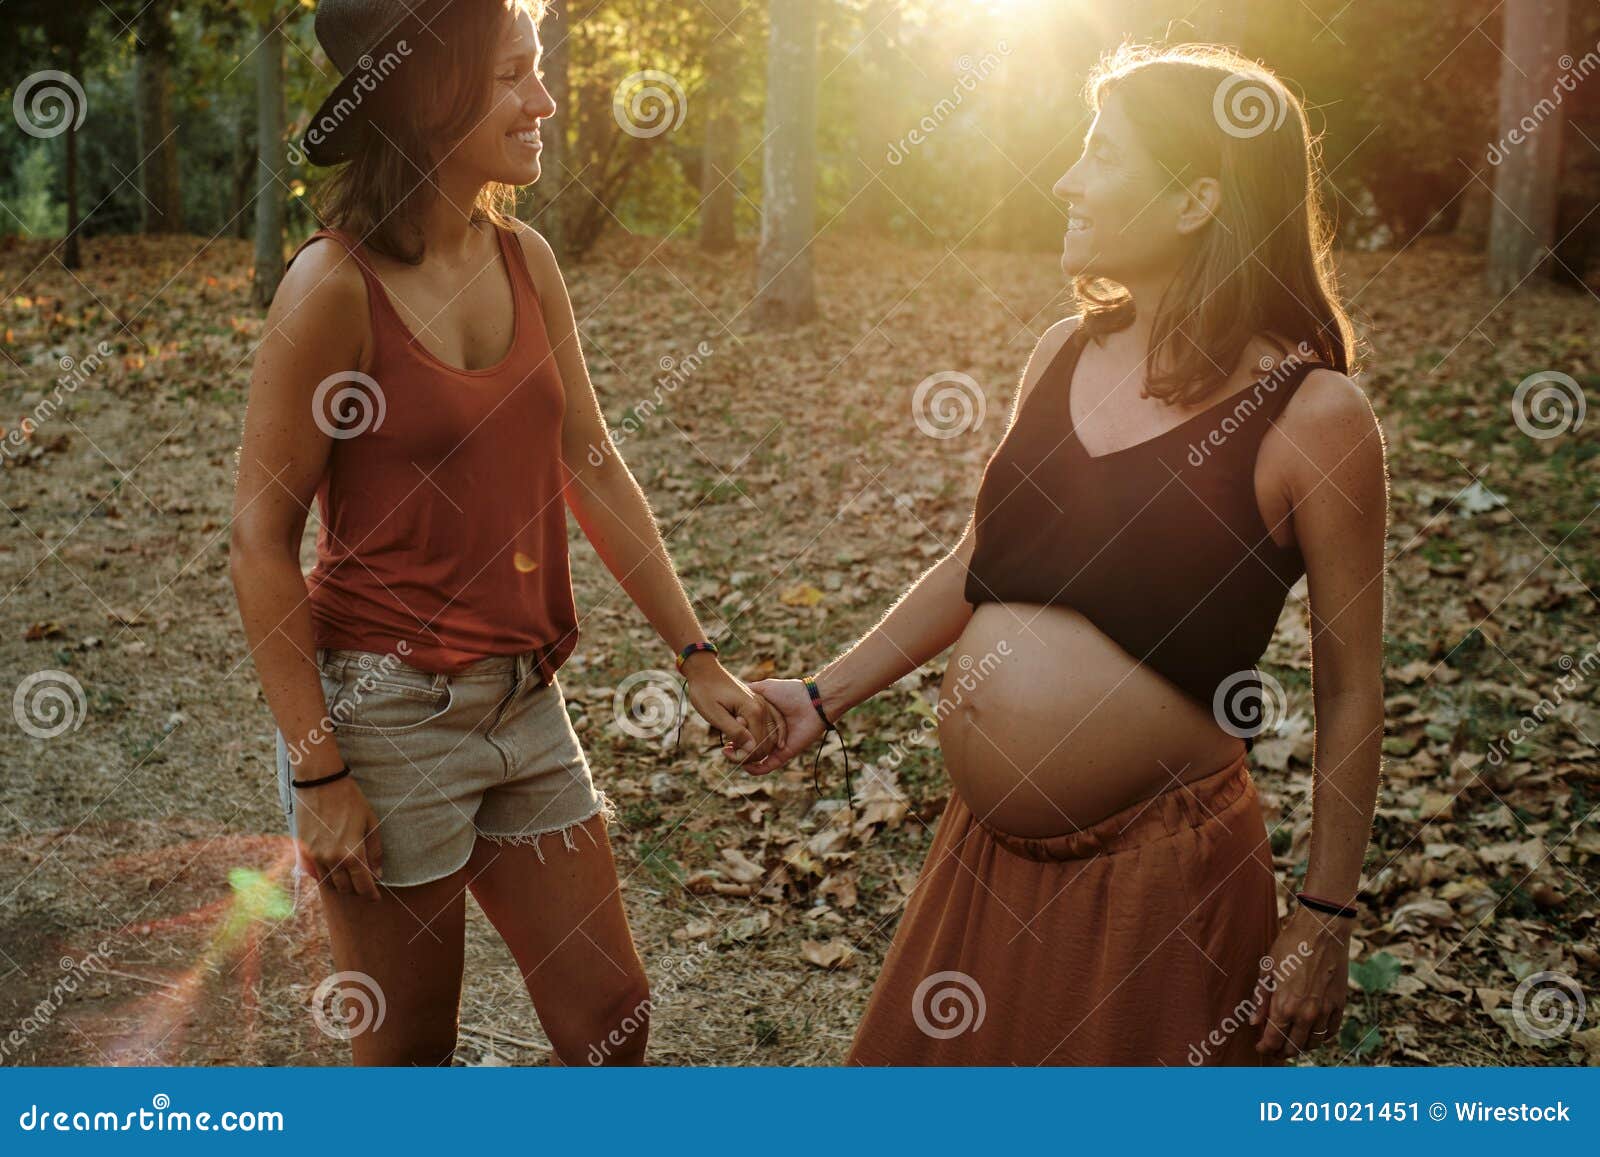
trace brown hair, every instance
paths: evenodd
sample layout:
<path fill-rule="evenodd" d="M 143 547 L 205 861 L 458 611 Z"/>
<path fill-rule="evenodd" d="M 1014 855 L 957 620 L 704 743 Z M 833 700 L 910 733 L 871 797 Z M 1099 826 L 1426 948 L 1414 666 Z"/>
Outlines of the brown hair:
<path fill-rule="evenodd" d="M 1188 255 L 1155 311 L 1146 371 L 1147 393 L 1169 402 L 1193 403 L 1221 385 L 1216 366 L 1235 367 L 1254 334 L 1272 331 L 1304 346 L 1296 354 L 1350 373 L 1355 341 L 1353 326 L 1337 301 L 1331 226 L 1317 197 L 1321 174 L 1303 105 L 1269 69 L 1221 45 L 1185 44 L 1162 48 L 1124 44 L 1100 61 L 1089 77 L 1084 97 L 1096 112 L 1113 93 L 1142 144 L 1179 184 L 1203 176 L 1215 176 L 1221 187 L 1216 219 Z M 1089 275 L 1071 281 L 1086 336 L 1099 336 L 1128 327 L 1136 308 L 1127 291 Z"/>
<path fill-rule="evenodd" d="M 425 249 L 418 217 L 430 198 L 437 194 L 431 175 L 458 141 L 478 123 L 490 96 L 490 74 L 501 35 L 509 19 L 525 11 L 537 21 L 544 15 L 547 0 L 448 0 L 446 13 L 430 22 L 430 33 L 417 37 L 404 67 L 405 83 L 381 86 L 353 157 L 337 169 L 316 194 L 315 208 L 325 224 L 351 234 L 381 254 L 413 264 L 420 263 Z M 473 218 L 510 226 L 517 191 L 513 185 L 493 183 L 484 186 L 473 208 Z"/>

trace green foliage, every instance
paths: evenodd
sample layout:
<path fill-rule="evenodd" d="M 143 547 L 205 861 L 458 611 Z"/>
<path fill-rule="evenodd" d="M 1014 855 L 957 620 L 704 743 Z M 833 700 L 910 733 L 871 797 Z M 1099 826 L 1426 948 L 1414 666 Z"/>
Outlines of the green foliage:
<path fill-rule="evenodd" d="M 1366 994 L 1373 995 L 1388 991 L 1403 970 L 1400 961 L 1389 953 L 1380 951 L 1372 955 L 1365 961 L 1349 964 L 1350 976 Z"/>
<path fill-rule="evenodd" d="M 1058 245 L 1062 214 L 1050 188 L 1075 158 L 1090 117 L 1078 90 L 1095 57 L 1122 37 L 1156 41 L 1204 38 L 1181 0 L 1129 0 L 1109 31 L 1088 24 L 1079 6 L 1044 2 L 994 6 L 947 0 L 835 0 L 824 8 L 819 44 L 818 221 L 910 242 L 1033 249 Z M 1488 186 L 1472 181 L 1493 138 L 1501 17 L 1493 0 L 1350 5 L 1342 0 L 1237 0 L 1244 53 L 1276 68 L 1307 101 L 1345 242 L 1397 245 L 1424 231 L 1450 230 Z M 736 126 L 735 220 L 746 237 L 759 229 L 767 29 L 765 5 L 663 0 L 559 0 L 542 34 L 568 51 L 570 90 L 558 123 L 567 154 L 559 211 L 580 252 L 606 227 L 664 236 L 694 234 L 702 198 L 702 152 L 711 116 L 723 109 Z M 301 133 L 334 75 L 312 36 L 313 0 L 178 0 L 170 6 L 174 54 L 173 96 L 187 227 L 194 232 L 245 235 L 254 183 L 256 46 L 265 21 L 281 22 L 292 47 L 284 59 L 289 133 Z M 15 35 L 0 50 L 9 79 L 64 65 L 74 51 L 91 112 L 78 141 L 85 233 L 134 231 L 140 219 L 138 135 L 134 118 L 134 0 L 11 0 Z M 47 234 L 63 229 L 65 140 L 0 136 L 0 189 L 8 194 L 0 231 Z M 612 101 L 624 79 L 647 69 L 669 74 L 684 97 L 682 124 L 641 140 L 619 130 Z M 1567 207 L 1591 204 L 1600 182 L 1600 156 L 1574 145 L 1562 200 L 1563 263 L 1577 272 L 1600 251 L 1600 226 L 1585 227 Z M 1600 14 L 1576 5 L 1570 42 L 1576 50 L 1600 37 Z M 292 236 L 315 227 L 303 200 L 287 191 Z M 1572 101 L 1569 133 L 1595 132 Z M 327 174 L 299 169 L 287 177 L 313 186 Z M 530 215 L 557 191 L 529 197 Z"/>

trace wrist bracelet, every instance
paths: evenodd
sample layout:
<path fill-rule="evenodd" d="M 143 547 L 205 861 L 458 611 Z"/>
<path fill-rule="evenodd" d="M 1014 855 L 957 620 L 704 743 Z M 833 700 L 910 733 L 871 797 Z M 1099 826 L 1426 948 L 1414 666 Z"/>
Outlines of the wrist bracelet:
<path fill-rule="evenodd" d="M 718 648 L 714 643 L 707 641 L 700 641 L 689 644 L 678 653 L 676 661 L 677 668 L 681 671 L 688 657 L 697 652 L 708 652 L 714 655 L 719 654 Z"/>
<path fill-rule="evenodd" d="M 339 771 L 320 778 L 309 780 L 297 780 L 291 779 L 291 786 L 298 789 L 315 788 L 341 779 L 351 775 L 351 770 L 346 764 Z"/>
<path fill-rule="evenodd" d="M 1302 906 L 1327 914 L 1350 918 L 1354 917 L 1359 913 L 1355 906 L 1343 905 L 1298 891 L 1294 893 L 1296 899 Z"/>
<path fill-rule="evenodd" d="M 820 692 L 814 675 L 805 675 L 803 680 L 812 705 L 823 724 L 826 731 L 835 731 L 836 727 L 826 714 L 822 706 Z"/>

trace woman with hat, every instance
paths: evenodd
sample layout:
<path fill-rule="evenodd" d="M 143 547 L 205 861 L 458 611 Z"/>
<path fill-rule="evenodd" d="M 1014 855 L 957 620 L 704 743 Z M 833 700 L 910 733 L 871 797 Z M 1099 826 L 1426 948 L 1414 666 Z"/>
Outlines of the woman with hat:
<path fill-rule="evenodd" d="M 327 225 L 298 250 L 272 305 L 254 365 L 240 458 L 231 552 L 234 583 L 251 651 L 278 728 L 278 786 L 303 865 L 318 881 L 336 968 L 329 1000 L 376 1009 L 351 1042 L 358 1064 L 448 1064 L 453 1057 L 463 968 L 465 895 L 469 889 L 512 952 L 560 1063 L 637 1063 L 644 1057 L 650 1002 L 606 837 L 607 802 L 594 783 L 566 711 L 557 672 L 579 639 L 568 564 L 565 507 L 673 654 L 693 705 L 739 758 L 762 757 L 783 739 L 781 719 L 720 664 L 678 579 L 646 499 L 613 445 L 584 364 L 571 304 L 549 245 L 509 214 L 516 188 L 540 177 L 541 124 L 557 110 L 539 75 L 541 0 L 320 0 L 316 35 L 343 77 L 309 124 L 302 147 L 312 163 L 337 166 L 318 204 Z M 302 576 L 298 546 L 313 499 L 319 515 L 315 569 Z"/>

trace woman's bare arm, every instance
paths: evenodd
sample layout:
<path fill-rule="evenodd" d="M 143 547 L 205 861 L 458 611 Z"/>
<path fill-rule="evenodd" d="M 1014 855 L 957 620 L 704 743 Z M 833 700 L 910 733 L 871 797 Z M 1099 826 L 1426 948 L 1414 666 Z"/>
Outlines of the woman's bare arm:
<path fill-rule="evenodd" d="M 1296 538 L 1306 562 L 1311 618 L 1312 674 L 1316 732 L 1312 779 L 1312 835 L 1304 892 L 1340 904 L 1352 903 L 1358 889 L 1379 787 L 1383 716 L 1384 561 L 1387 512 L 1387 476 L 1381 430 L 1365 396 L 1347 377 L 1319 370 L 1304 385 L 1277 424 L 1290 445 L 1285 470 Z M 1352 920 L 1301 906 L 1284 926 L 1269 955 L 1278 962 L 1296 956 L 1297 966 L 1251 1019 L 1263 1028 L 1257 1050 L 1280 1058 L 1326 1042 L 1337 1031 L 1345 1004 Z"/>
<path fill-rule="evenodd" d="M 935 657 L 959 638 L 975 608 L 964 598 L 967 570 L 975 544 L 975 525 L 971 519 L 953 550 L 917 580 L 866 635 L 819 671 L 816 679 L 824 710 L 833 720 Z M 1013 427 L 1027 397 L 1078 324 L 1076 316 L 1055 324 L 1043 335 L 1030 356 L 1011 413 L 1006 433 Z"/>
<path fill-rule="evenodd" d="M 519 235 L 540 295 L 543 315 L 565 390 L 566 408 L 561 436 L 566 500 L 581 528 L 601 560 L 673 652 L 706 636 L 675 569 L 647 498 L 612 441 L 584 361 L 569 295 L 551 248 L 534 230 L 524 228 Z M 744 753 L 767 754 L 782 738 L 781 723 L 760 698 L 722 667 L 716 656 L 701 651 L 683 664 L 691 703 L 707 722 Z"/>
<path fill-rule="evenodd" d="M 292 263 L 274 299 L 253 368 L 239 461 L 230 545 L 230 569 L 246 637 L 267 701 L 296 763 L 296 778 L 315 780 L 343 766 L 335 739 L 326 726 L 327 706 L 316 664 L 312 621 L 300 561 L 300 543 L 310 505 L 327 465 L 332 438 L 314 420 L 313 397 L 319 384 L 333 374 L 365 365 L 370 341 L 365 286 L 358 270 L 338 242 L 323 240 L 312 244 Z M 300 836 L 315 864 L 326 871 L 335 887 L 378 898 L 371 874 L 382 866 L 376 833 L 362 828 L 370 812 L 351 778 L 307 792 L 308 811 L 325 813 L 326 824 L 300 823 Z"/>
<path fill-rule="evenodd" d="M 967 570 L 975 544 L 975 521 L 971 519 L 952 550 L 912 584 L 872 629 L 816 673 L 816 681 L 823 710 L 834 723 L 841 715 L 940 654 L 960 637 L 975 608 L 964 598 Z M 785 716 L 788 738 L 770 757 L 746 767 L 753 774 L 764 774 L 778 768 L 821 735 L 821 723 L 802 684 L 796 680 L 764 680 L 754 687 Z M 1009 435 L 1027 397 L 1079 322 L 1071 317 L 1051 327 L 1038 342 L 1025 369 L 1006 430 Z"/>

